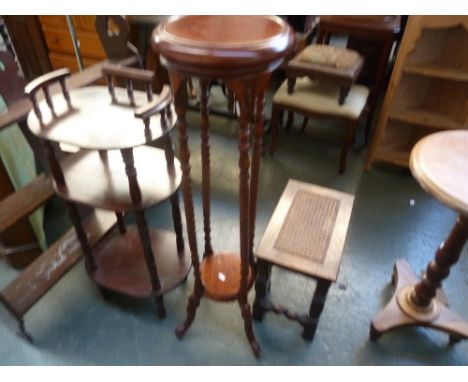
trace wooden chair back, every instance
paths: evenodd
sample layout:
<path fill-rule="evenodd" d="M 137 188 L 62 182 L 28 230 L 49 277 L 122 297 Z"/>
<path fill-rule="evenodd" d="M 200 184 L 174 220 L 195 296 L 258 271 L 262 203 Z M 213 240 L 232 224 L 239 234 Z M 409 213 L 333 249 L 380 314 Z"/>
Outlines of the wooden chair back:
<path fill-rule="evenodd" d="M 8 52 L 4 51 L 0 51 L 0 94 L 4 99 L 6 104 L 10 105 L 14 102 L 24 97 L 24 91 L 25 79 L 19 74 L 18 67 L 12 54 Z"/>
<path fill-rule="evenodd" d="M 139 67 L 143 68 L 143 66 L 141 58 L 137 48 L 129 41 L 130 30 L 126 21 L 122 16 L 114 15 L 109 16 L 107 15 L 96 15 L 95 27 L 106 54 L 109 59 L 121 59 L 133 55 L 137 55 Z"/>

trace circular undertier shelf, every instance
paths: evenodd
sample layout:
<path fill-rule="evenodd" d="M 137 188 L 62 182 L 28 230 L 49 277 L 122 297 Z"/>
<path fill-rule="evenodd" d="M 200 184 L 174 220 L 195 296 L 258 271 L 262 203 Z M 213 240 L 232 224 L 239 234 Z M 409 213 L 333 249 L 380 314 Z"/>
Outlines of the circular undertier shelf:
<path fill-rule="evenodd" d="M 52 100 L 57 117 L 53 117 L 45 101 L 39 103 L 43 121 L 43 125 L 40 124 L 35 113 L 30 111 L 28 118 L 28 125 L 33 134 L 45 139 L 82 148 L 100 150 L 129 148 L 149 143 L 167 134 L 173 127 L 175 123 L 175 118 L 167 120 L 167 129 L 161 129 L 160 114 L 150 117 L 149 131 L 145 131 L 145 125 L 142 119 L 134 117 L 134 110 L 139 107 L 148 104 L 146 93 L 134 90 L 135 105 L 130 104 L 126 89 L 115 87 L 115 93 L 117 102 L 113 104 L 106 86 L 91 86 L 70 90 L 70 96 L 73 109 L 69 110 L 66 102 L 62 94 L 53 95 Z M 172 115 L 176 114 L 171 105 Z"/>
<path fill-rule="evenodd" d="M 173 174 L 168 168 L 165 154 L 163 150 L 147 146 L 141 146 L 133 149 L 134 164 L 137 174 L 137 179 L 142 195 L 141 202 L 134 204 L 130 195 L 128 178 L 125 171 L 125 165 L 120 150 L 112 150 L 101 152 L 93 150 L 82 150 L 75 154 L 67 156 L 61 163 L 65 179 L 66 187 L 62 188 L 53 182 L 55 190 L 60 197 L 70 201 L 95 207 L 119 212 L 141 210 L 152 206 L 170 197 L 178 188 L 181 182 L 180 162 L 174 158 Z"/>
<path fill-rule="evenodd" d="M 127 232 L 122 235 L 116 230 L 97 245 L 93 250 L 97 267 L 95 271 L 88 270 L 90 277 L 99 285 L 107 289 L 130 296 L 140 298 L 162 295 L 179 285 L 187 276 L 191 267 L 191 259 L 189 249 L 181 250 L 178 254 L 175 234 L 163 230 L 150 229 L 151 244 L 161 286 L 160 290 L 153 290 L 138 232 L 134 225 L 128 227 Z"/>
<path fill-rule="evenodd" d="M 219 253 L 207 256 L 203 260 L 200 266 L 200 272 L 201 278 L 204 288 L 204 294 L 211 299 L 221 301 L 228 301 L 236 299 L 238 295 L 240 287 L 240 276 L 241 260 L 238 255 L 231 253 Z M 248 289 L 251 288 L 253 281 L 253 274 L 249 265 L 248 276 Z"/>

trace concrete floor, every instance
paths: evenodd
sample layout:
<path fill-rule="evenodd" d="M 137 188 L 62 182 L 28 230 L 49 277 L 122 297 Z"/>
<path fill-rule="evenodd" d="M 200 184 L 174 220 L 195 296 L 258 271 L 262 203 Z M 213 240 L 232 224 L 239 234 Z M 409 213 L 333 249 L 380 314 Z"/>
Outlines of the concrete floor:
<path fill-rule="evenodd" d="M 417 273 L 421 272 L 451 228 L 456 214 L 422 191 L 408 172 L 392 168 L 377 167 L 363 173 L 366 151 L 359 142 L 349 156 L 348 168 L 343 176 L 337 174 L 340 145 L 336 143 L 342 131 L 339 127 L 321 122 L 309 125 L 305 135 L 294 131 L 280 136 L 279 148 L 275 157 L 264 156 L 262 163 L 255 242 L 258 243 L 277 202 L 289 178 L 305 181 L 355 194 L 355 202 L 338 281 L 331 287 L 314 341 L 310 343 L 301 339 L 301 329 L 297 324 L 273 315 L 267 315 L 263 322 L 253 324 L 257 339 L 262 348 L 262 359 L 254 359 L 244 334 L 242 318 L 236 303 L 217 303 L 203 298 L 195 321 L 183 340 L 179 341 L 174 334 L 175 327 L 184 320 L 187 298 L 193 290 L 193 274 L 189 275 L 188 281 L 164 297 L 168 316 L 163 320 L 157 319 L 152 301 L 131 299 L 115 296 L 109 301 L 104 301 L 98 289 L 86 275 L 83 260 L 53 288 L 25 317 L 26 327 L 35 340 L 34 344 L 27 343 L 0 323 L 0 364 L 7 365 L 468 365 L 468 345 L 467 341 L 448 347 L 446 335 L 423 328 L 406 328 L 386 334 L 375 344 L 368 340 L 369 322 L 391 297 L 390 275 L 396 258 L 406 259 Z M 212 157 L 212 236 L 215 249 L 238 251 L 238 220 L 237 199 L 238 185 L 236 123 L 213 116 L 211 137 Z M 272 299 L 296 310 L 306 312 L 315 286 L 313 280 L 274 268 L 272 280 Z M 455 312 L 468 318 L 468 257 L 466 249 L 443 286 Z M 189 113 L 190 138 L 199 248 L 202 238 L 198 117 L 195 113 Z M 69 225 L 60 201 L 56 200 L 48 206 L 46 225 L 49 240 L 54 241 Z M 150 210 L 147 217 L 151 225 L 172 230 L 169 205 L 164 204 Z M 17 274 L 2 261 L 0 265 L 0 287 L 4 287 Z M 248 298 L 253 302 L 253 289 Z"/>

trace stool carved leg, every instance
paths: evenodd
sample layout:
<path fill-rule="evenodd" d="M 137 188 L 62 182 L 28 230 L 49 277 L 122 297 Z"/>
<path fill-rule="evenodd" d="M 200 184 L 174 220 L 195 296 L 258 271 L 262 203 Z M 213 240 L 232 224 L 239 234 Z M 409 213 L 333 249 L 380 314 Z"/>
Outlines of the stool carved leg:
<path fill-rule="evenodd" d="M 395 292 L 387 306 L 372 320 L 370 331 L 370 340 L 376 340 L 385 332 L 403 326 L 414 326 L 418 325 L 440 330 L 449 333 L 451 343 L 468 338 L 468 322 L 451 311 L 446 305 L 446 301 L 437 294 L 443 280 L 448 276 L 451 266 L 455 264 L 468 237 L 468 218 L 460 215 L 446 241 L 441 244 L 435 255 L 434 260 L 430 262 L 419 281 L 407 263 L 401 260 L 395 263 L 394 278 L 396 288 Z"/>
<path fill-rule="evenodd" d="M 288 110 L 287 119 L 285 128 L 286 132 L 289 132 L 291 129 L 294 123 L 294 112 L 290 110 Z"/>
<path fill-rule="evenodd" d="M 357 125 L 358 121 L 356 120 L 348 120 L 347 125 L 347 129 L 346 138 L 342 148 L 340 159 L 339 173 L 342 175 L 346 167 L 346 161 L 349 149 L 352 147 L 357 128 Z"/>
<path fill-rule="evenodd" d="M 271 264 L 263 260 L 259 259 L 257 261 L 257 272 L 255 286 L 255 298 L 253 306 L 253 319 L 257 321 L 262 321 L 266 311 L 265 307 L 268 303 L 269 299 L 270 282 L 271 270 Z"/>
<path fill-rule="evenodd" d="M 302 134 L 304 132 L 306 127 L 308 123 L 309 118 L 307 117 L 303 117 L 303 120 L 300 130 Z"/>
<path fill-rule="evenodd" d="M 317 282 L 316 290 L 314 294 L 310 308 L 309 313 L 310 320 L 304 325 L 303 338 L 312 341 L 314 338 L 320 316 L 323 310 L 327 295 L 331 282 L 320 278 Z"/>
<path fill-rule="evenodd" d="M 203 287 L 201 283 L 200 270 L 200 265 L 198 255 L 197 243 L 195 225 L 195 221 L 190 174 L 191 169 L 190 162 L 190 154 L 188 144 L 186 114 L 187 106 L 186 79 L 180 75 L 170 72 L 170 77 L 174 94 L 174 103 L 177 116 L 177 125 L 179 133 L 180 152 L 179 154 L 182 172 L 182 184 L 187 226 L 187 232 L 195 278 L 194 292 L 189 298 L 187 308 L 187 316 L 185 321 L 176 328 L 175 332 L 178 338 L 182 338 L 194 320 L 197 308 L 203 295 Z"/>

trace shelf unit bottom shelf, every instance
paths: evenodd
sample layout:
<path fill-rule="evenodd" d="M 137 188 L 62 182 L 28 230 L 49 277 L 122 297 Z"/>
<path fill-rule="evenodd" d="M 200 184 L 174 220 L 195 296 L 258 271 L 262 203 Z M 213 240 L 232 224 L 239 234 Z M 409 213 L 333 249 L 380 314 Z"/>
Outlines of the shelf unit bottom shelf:
<path fill-rule="evenodd" d="M 187 276 L 191 267 L 190 251 L 186 248 L 178 253 L 176 243 L 176 235 L 171 232 L 149 228 L 153 254 L 156 263 L 161 289 L 157 291 L 153 290 L 137 228 L 133 225 L 128 225 L 126 233 L 122 235 L 116 230 L 92 250 L 96 261 L 97 268 L 93 271 L 88 270 L 90 277 L 99 285 L 107 289 L 126 295 L 139 298 L 162 295 L 179 285 Z"/>
<path fill-rule="evenodd" d="M 375 160 L 382 163 L 387 163 L 405 168 L 409 168 L 409 160 L 411 152 L 410 148 L 406 149 L 382 149 L 382 151 L 378 153 Z"/>
<path fill-rule="evenodd" d="M 211 299 L 219 301 L 230 301 L 237 298 L 240 287 L 240 279 L 241 261 L 240 256 L 232 253 L 216 253 L 205 257 L 200 266 L 200 274 L 202 283 L 204 287 L 204 294 Z M 252 288 L 253 280 L 253 272 L 249 265 L 248 278 L 248 289 Z"/>

